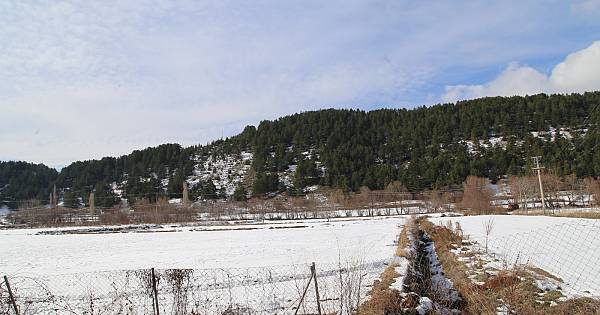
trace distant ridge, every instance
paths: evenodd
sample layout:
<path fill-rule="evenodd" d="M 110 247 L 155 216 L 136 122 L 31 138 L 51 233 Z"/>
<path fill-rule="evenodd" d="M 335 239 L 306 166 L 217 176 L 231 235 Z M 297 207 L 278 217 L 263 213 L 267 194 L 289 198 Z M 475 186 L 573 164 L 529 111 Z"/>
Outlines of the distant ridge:
<path fill-rule="evenodd" d="M 20 162 L 0 162 L 0 200 L 14 208 L 19 200 L 36 199 L 42 203 L 47 202 L 50 189 L 55 184 L 61 196 L 68 194 L 74 208 L 85 201 L 91 190 L 102 200 L 100 206 L 110 206 L 124 198 L 134 202 L 141 198 L 153 198 L 157 195 L 174 197 L 181 194 L 183 180 L 187 181 L 193 198 L 229 198 L 242 186 L 245 192 L 257 195 L 278 192 L 303 192 L 315 185 L 326 186 L 352 191 L 364 186 L 380 190 L 396 179 L 413 191 L 459 184 L 469 175 L 483 176 L 494 180 L 506 174 L 521 174 L 528 171 L 529 156 L 542 155 L 545 166 L 561 175 L 572 174 L 583 177 L 600 175 L 599 123 L 600 119 L 600 91 L 581 94 L 491 97 L 411 109 L 382 109 L 366 112 L 361 110 L 329 109 L 299 113 L 247 127 L 238 135 L 202 146 L 181 147 L 177 144 L 167 144 L 136 151 L 124 156 L 74 162 L 58 172 L 43 165 Z"/>

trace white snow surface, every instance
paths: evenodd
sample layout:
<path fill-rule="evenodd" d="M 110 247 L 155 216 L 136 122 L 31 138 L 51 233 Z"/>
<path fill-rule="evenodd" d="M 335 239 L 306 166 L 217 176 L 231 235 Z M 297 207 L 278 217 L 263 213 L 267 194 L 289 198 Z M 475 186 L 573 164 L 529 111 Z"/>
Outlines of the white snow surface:
<path fill-rule="evenodd" d="M 107 314 L 120 314 L 119 308 L 123 303 L 118 296 L 132 298 L 134 313 L 142 314 L 151 312 L 147 299 L 136 299 L 144 289 L 127 270 L 153 267 L 158 269 L 183 268 L 194 269 L 193 289 L 189 293 L 187 306 L 205 314 L 223 314 L 232 306 L 247 307 L 254 314 L 292 314 L 302 291 L 310 276 L 308 263 L 315 262 L 319 279 L 323 309 L 328 313 L 350 314 L 347 304 L 340 309 L 336 298 L 345 287 L 340 288 L 340 283 L 354 283 L 352 298 L 363 302 L 370 287 L 383 271 L 394 255 L 397 236 L 406 217 L 359 218 L 300 220 L 263 223 L 218 225 L 124 226 L 47 229 L 0 230 L 0 274 L 8 275 L 23 297 L 35 300 L 33 308 L 69 310 L 73 312 L 58 311 L 57 314 L 87 313 L 89 307 L 81 293 L 88 292 L 99 298 L 93 305 Z M 159 283 L 161 313 L 176 313 L 174 287 L 163 281 Z M 314 299 L 309 292 L 303 312 L 316 313 Z M 54 300 L 44 299 L 46 289 L 59 299 Z M 123 295 L 115 295 L 113 288 L 120 290 Z M 42 290 L 37 280 L 44 284 Z"/>
<path fill-rule="evenodd" d="M 55 229 L 30 229 L 0 230 L 0 274 L 17 275 L 45 275 L 128 269 L 152 268 L 237 268 L 299 264 L 314 262 L 321 264 L 337 263 L 340 255 L 343 260 L 360 258 L 364 262 L 378 261 L 392 258 L 395 250 L 394 243 L 405 218 L 396 216 L 364 219 L 313 220 L 247 225 L 234 224 L 226 226 L 204 227 L 167 226 L 147 230 L 142 233 L 71 234 L 53 235 L 40 235 L 36 233 L 59 230 Z"/>
<path fill-rule="evenodd" d="M 485 243 L 485 222 L 493 220 L 493 227 L 489 240 L 489 250 L 500 259 L 495 268 L 502 268 L 502 265 L 526 264 L 541 268 L 564 280 L 563 293 L 570 297 L 581 296 L 600 296 L 600 220 L 541 216 L 491 215 L 489 216 L 472 216 L 445 218 L 432 218 L 433 223 L 442 224 L 448 221 L 459 222 L 465 234 L 469 235 L 471 240 L 476 242 L 482 247 Z"/>
<path fill-rule="evenodd" d="M 460 300 L 459 294 L 453 287 L 452 281 L 444 276 L 442 266 L 437 256 L 435 249 L 435 244 L 432 242 L 424 248 L 427 251 L 430 262 L 431 280 L 431 286 L 434 292 L 437 292 L 438 296 L 442 297 L 450 302 L 455 302 Z"/>
<path fill-rule="evenodd" d="M 427 297 L 421 297 L 419 301 L 419 304 L 416 310 L 420 315 L 424 315 L 432 311 L 433 309 L 433 302 Z"/>

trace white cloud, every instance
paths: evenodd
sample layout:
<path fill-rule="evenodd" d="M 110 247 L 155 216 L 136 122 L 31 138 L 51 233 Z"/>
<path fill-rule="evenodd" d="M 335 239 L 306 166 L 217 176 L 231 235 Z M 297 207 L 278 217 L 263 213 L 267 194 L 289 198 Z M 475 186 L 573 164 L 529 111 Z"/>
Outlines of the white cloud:
<path fill-rule="evenodd" d="M 590 40 L 576 37 L 563 38 L 562 45 L 555 45 L 555 34 L 571 25 L 579 26 L 579 18 L 558 18 L 571 7 L 562 0 L 506 2 L 451 2 L 338 0 L 328 1 L 306 0 L 298 1 L 160 0 L 96 1 L 0 0 L 0 150 L 0 159 L 19 159 L 56 165 L 78 160 L 127 153 L 134 149 L 166 142 L 189 144 L 205 143 L 222 135 L 234 135 L 248 124 L 296 112 L 327 107 L 357 107 L 367 109 L 379 106 L 408 106 L 437 101 L 440 85 L 436 78 L 455 75 L 449 68 L 459 69 L 456 82 L 464 82 L 462 72 L 546 54 L 551 57 L 567 48 Z M 587 25 L 598 25 L 584 34 L 594 34 L 600 23 L 590 20 Z M 520 66 L 508 72 L 525 72 Z"/>
<path fill-rule="evenodd" d="M 572 6 L 572 8 L 577 12 L 590 13 L 595 13 L 600 12 L 600 0 L 583 0 L 581 1 L 575 1 Z"/>
<path fill-rule="evenodd" d="M 550 84 L 557 92 L 581 92 L 593 90 L 600 90 L 600 41 L 597 41 L 590 46 L 584 49 L 569 55 L 566 59 L 554 68 L 550 76 Z"/>
<path fill-rule="evenodd" d="M 600 90 L 600 41 L 596 41 L 588 47 L 567 56 L 564 61 L 555 66 L 549 76 L 535 69 L 527 66 L 523 66 L 513 62 L 497 77 L 488 83 L 477 85 L 457 85 L 447 86 L 442 99 L 447 102 L 486 96 L 503 96 L 522 95 L 540 93 L 568 93 Z"/>

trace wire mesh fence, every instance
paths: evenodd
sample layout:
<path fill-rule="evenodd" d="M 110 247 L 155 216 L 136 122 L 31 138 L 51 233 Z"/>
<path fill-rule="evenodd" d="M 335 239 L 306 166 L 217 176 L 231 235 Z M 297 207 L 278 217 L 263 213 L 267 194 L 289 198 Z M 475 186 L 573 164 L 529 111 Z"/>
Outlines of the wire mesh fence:
<path fill-rule="evenodd" d="M 432 246 L 436 253 L 430 256 L 431 270 L 441 267 L 435 274 L 447 278 L 460 294 L 457 313 L 480 314 L 600 314 L 600 301 L 598 259 L 600 221 L 541 217 L 499 216 L 470 216 L 447 220 L 440 220 L 436 223 L 421 219 L 417 221 L 433 242 Z M 447 314 L 439 311 L 439 295 L 426 295 L 434 301 L 434 314 Z M 451 294 L 442 291 L 442 301 Z M 520 230 L 526 233 L 513 233 Z M 436 286 L 430 285 L 435 292 Z M 420 274 L 430 274 L 426 271 Z"/>
<path fill-rule="evenodd" d="M 491 252 L 505 267 L 525 266 L 538 268 L 549 273 L 560 282 L 562 291 L 569 296 L 578 297 L 600 297 L 600 221 L 588 219 L 570 219 L 561 223 L 531 230 L 523 233 L 518 233 L 496 238 L 492 236 L 487 242 L 480 239 L 477 244 L 480 252 Z"/>
<path fill-rule="evenodd" d="M 368 262 L 357 260 L 340 263 L 316 264 L 314 273 L 308 264 L 245 268 L 187 269 L 147 269 L 36 276 L 8 275 L 5 281 L 0 281 L 0 314 L 217 314 L 221 315 L 250 314 L 350 314 L 364 301 L 372 285 L 389 263 L 387 260 Z M 502 237 L 491 237 L 487 240 L 475 239 L 473 243 L 479 252 L 489 253 L 498 259 L 492 262 L 497 269 L 504 263 L 508 268 L 520 265 L 536 267 L 560 279 L 561 291 L 568 297 L 600 297 L 600 220 L 570 219 L 552 225 Z"/>
<path fill-rule="evenodd" d="M 371 285 L 388 263 L 383 261 L 365 263 L 357 261 L 350 263 L 316 265 L 315 272 L 306 264 L 271 267 L 227 269 L 146 269 L 29 277 L 25 276 L 10 276 L 0 284 L 0 314 L 213 314 L 318 314 L 320 308 L 322 314 L 349 314 L 364 300 Z M 12 288 L 10 293 L 7 284 Z"/>

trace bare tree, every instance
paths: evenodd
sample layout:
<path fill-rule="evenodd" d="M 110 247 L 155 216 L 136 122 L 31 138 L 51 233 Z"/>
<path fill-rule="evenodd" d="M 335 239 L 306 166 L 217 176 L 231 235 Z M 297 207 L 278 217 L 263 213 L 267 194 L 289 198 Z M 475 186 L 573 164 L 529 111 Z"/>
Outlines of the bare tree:
<path fill-rule="evenodd" d="M 388 192 L 403 192 L 407 191 L 406 187 L 399 181 L 392 181 L 385 187 L 385 191 Z"/>
<path fill-rule="evenodd" d="M 491 218 L 484 222 L 485 238 L 485 250 L 487 254 L 488 252 L 488 244 L 489 238 L 493 230 L 495 223 L 493 218 Z"/>
<path fill-rule="evenodd" d="M 399 214 L 404 213 L 404 201 L 409 199 L 410 194 L 405 186 L 399 181 L 392 181 L 386 186 L 385 191 L 392 194 L 394 198 L 393 202 L 397 203 L 396 208 L 396 213 Z M 398 212 L 398 207 L 401 209 Z"/>
<path fill-rule="evenodd" d="M 331 191 L 328 199 L 332 202 L 336 204 L 343 205 L 345 205 L 347 201 L 348 197 L 346 193 L 341 189 L 336 189 L 332 191 Z"/>
<path fill-rule="evenodd" d="M 466 180 L 463 185 L 464 192 L 463 197 L 461 204 L 463 208 L 478 212 L 479 214 L 483 214 L 491 212 L 491 197 L 492 193 L 487 184 L 488 184 L 487 180 L 484 178 L 472 176 L 468 176 Z"/>
<path fill-rule="evenodd" d="M 535 198 L 539 195 L 537 178 L 534 176 L 512 176 L 508 178 L 508 183 L 514 202 L 527 212 L 528 210 L 530 201 Z"/>
<path fill-rule="evenodd" d="M 526 198 L 528 203 L 535 200 L 540 197 L 539 196 L 539 185 L 538 180 L 536 176 L 526 176 L 524 179 L 526 184 L 525 189 Z"/>
<path fill-rule="evenodd" d="M 426 200 L 428 201 L 430 206 L 434 213 L 435 212 L 440 212 L 444 211 L 448 209 L 448 204 L 451 197 L 448 193 L 444 193 L 436 190 L 428 191 L 425 195 Z"/>
<path fill-rule="evenodd" d="M 600 182 L 596 179 L 589 177 L 584 179 L 584 189 L 588 196 L 588 202 L 590 206 L 596 206 L 600 205 Z"/>
<path fill-rule="evenodd" d="M 372 216 L 373 214 L 371 202 L 371 191 L 368 187 L 364 186 L 363 186 L 361 187 L 360 188 L 360 192 L 353 198 L 356 202 L 362 206 L 366 206 L 368 209 L 368 216 Z"/>
<path fill-rule="evenodd" d="M 541 175 L 542 179 L 543 186 L 544 188 L 545 200 L 548 206 L 553 209 L 557 208 L 559 204 L 560 198 L 560 193 L 563 187 L 563 182 L 561 178 L 556 173 L 552 172 L 546 172 Z"/>
<path fill-rule="evenodd" d="M 461 222 L 456 221 L 455 224 L 454 230 L 455 234 L 460 235 L 458 236 L 462 239 L 464 236 L 464 232 L 460 223 Z"/>
<path fill-rule="evenodd" d="M 508 183 L 510 191 L 513 200 L 512 203 L 519 205 L 520 208 L 527 210 L 527 200 L 526 196 L 527 184 L 525 177 L 513 176 L 508 177 Z"/>
<path fill-rule="evenodd" d="M 569 175 L 565 176 L 563 181 L 563 185 L 566 191 L 566 200 L 564 200 L 563 205 L 570 205 L 572 206 L 577 204 L 577 200 L 581 195 L 581 182 L 574 173 Z"/>

